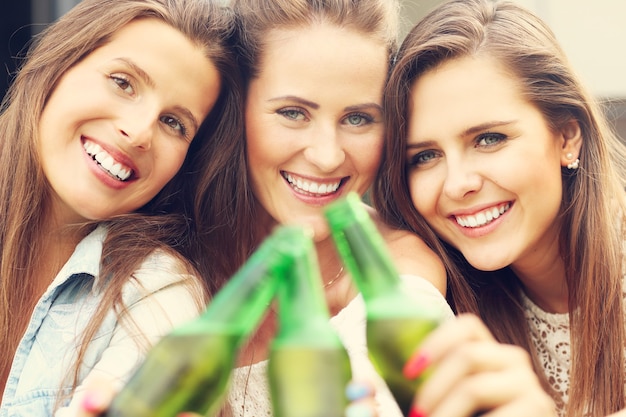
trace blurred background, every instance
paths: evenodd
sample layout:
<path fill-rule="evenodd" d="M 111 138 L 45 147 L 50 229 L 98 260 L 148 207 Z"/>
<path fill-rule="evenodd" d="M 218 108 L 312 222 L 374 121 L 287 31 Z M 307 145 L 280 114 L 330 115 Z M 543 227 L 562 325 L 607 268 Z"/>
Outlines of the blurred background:
<path fill-rule="evenodd" d="M 593 93 L 600 99 L 607 103 L 608 116 L 622 137 L 626 139 L 626 0 L 514 0 L 518 3 L 532 10 L 545 20 L 552 28 L 579 74 Z M 0 19 L 0 98 L 4 95 L 27 42 L 50 22 L 52 22 L 81 0 L 0 0 L 2 13 Z M 438 4 L 442 0 L 401 0 L 403 8 L 402 13 L 403 22 L 402 35 L 429 10 Z"/>

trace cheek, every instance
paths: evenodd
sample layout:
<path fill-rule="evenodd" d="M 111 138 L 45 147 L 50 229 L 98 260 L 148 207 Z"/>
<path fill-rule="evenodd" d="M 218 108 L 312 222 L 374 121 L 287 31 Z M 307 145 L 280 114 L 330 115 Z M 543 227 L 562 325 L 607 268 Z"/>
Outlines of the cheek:
<path fill-rule="evenodd" d="M 382 134 L 380 135 L 376 135 L 368 140 L 361 140 L 358 146 L 348 146 L 344 148 L 350 155 L 351 160 L 357 168 L 360 175 L 373 179 L 376 174 L 381 162 L 383 142 Z"/>
<path fill-rule="evenodd" d="M 188 143 L 172 143 L 170 146 L 163 148 L 162 156 L 159 163 L 158 159 L 155 165 L 155 169 L 160 169 L 161 173 L 160 177 L 161 181 L 160 187 L 162 188 L 168 182 L 179 172 L 185 160 L 189 147 Z M 181 138 L 180 142 L 183 142 Z"/>
<path fill-rule="evenodd" d="M 254 169 L 257 165 L 266 165 L 277 159 L 277 152 L 283 148 L 276 145 L 276 142 L 272 143 L 272 140 L 268 139 L 275 137 L 271 128 L 267 123 L 262 123 L 262 121 L 248 115 L 246 118 L 246 155 L 248 162 L 248 166 L 253 175 Z"/>
<path fill-rule="evenodd" d="M 430 179 L 423 173 L 418 174 L 413 173 L 408 175 L 408 183 L 411 200 L 415 208 L 420 214 L 426 218 L 435 214 L 437 198 L 438 193 L 435 178 Z"/>
<path fill-rule="evenodd" d="M 259 182 L 259 176 L 269 167 L 273 167 L 278 166 L 281 159 L 278 151 L 282 148 L 264 140 L 263 137 L 248 134 L 246 147 L 247 169 L 253 183 Z"/>

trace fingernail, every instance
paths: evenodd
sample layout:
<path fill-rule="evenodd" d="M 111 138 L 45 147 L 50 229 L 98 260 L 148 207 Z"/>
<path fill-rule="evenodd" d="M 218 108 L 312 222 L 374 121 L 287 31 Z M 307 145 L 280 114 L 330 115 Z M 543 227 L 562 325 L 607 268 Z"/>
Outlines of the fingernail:
<path fill-rule="evenodd" d="M 364 404 L 352 404 L 347 407 L 345 413 L 345 417 L 374 417 L 374 412 L 372 407 Z"/>
<path fill-rule="evenodd" d="M 416 408 L 411 408 L 408 417 L 426 417 L 426 414 L 420 410 L 419 410 Z"/>
<path fill-rule="evenodd" d="M 403 373 L 406 378 L 411 379 L 415 378 L 421 374 L 425 370 L 429 364 L 429 361 L 426 355 L 419 353 L 408 360 L 405 365 L 403 369 Z"/>
<path fill-rule="evenodd" d="M 98 412 L 102 410 L 104 406 L 102 399 L 98 393 L 94 392 L 89 392 L 85 394 L 82 402 L 82 406 L 85 411 L 92 412 Z"/>
<path fill-rule="evenodd" d="M 364 384 L 356 382 L 350 382 L 347 386 L 345 392 L 348 400 L 353 401 L 361 399 L 366 397 L 370 395 L 371 393 L 370 387 Z"/>

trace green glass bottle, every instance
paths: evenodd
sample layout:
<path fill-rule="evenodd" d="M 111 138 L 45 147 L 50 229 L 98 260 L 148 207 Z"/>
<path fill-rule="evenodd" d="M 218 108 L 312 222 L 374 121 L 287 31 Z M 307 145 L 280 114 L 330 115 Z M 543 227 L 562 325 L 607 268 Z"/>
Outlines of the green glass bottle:
<path fill-rule="evenodd" d="M 403 288 L 400 278 L 383 239 L 364 207 L 358 195 L 351 193 L 344 199 L 334 202 L 326 207 L 325 214 L 330 226 L 332 235 L 340 254 L 354 281 L 362 295 L 366 306 L 366 335 L 370 359 L 387 384 L 404 415 L 408 415 L 418 385 L 421 379 L 409 380 L 403 376 L 402 370 L 406 362 L 424 337 L 439 324 L 440 320 L 438 313 L 418 304 L 416 298 L 409 296 Z"/>
<path fill-rule="evenodd" d="M 329 322 L 330 316 L 325 300 L 316 254 L 312 240 L 301 228 L 283 226 L 278 233 L 282 238 L 280 250 L 293 260 L 290 265 L 285 265 L 277 289 L 279 330 L 270 347 L 268 374 L 275 417 L 343 417 L 348 402 L 344 391 L 351 378 L 351 371 L 349 358 L 345 349 Z"/>
<path fill-rule="evenodd" d="M 282 236 L 271 236 L 266 239 L 241 268 L 214 297 L 202 315 L 168 334 L 150 350 L 144 362 L 113 401 L 106 415 L 110 417 L 174 417 L 180 412 L 187 411 L 209 416 L 215 415 L 221 407 L 238 352 L 242 344 L 257 326 L 267 310 L 276 291 L 278 279 L 285 263 L 291 264 L 291 259 L 275 247 L 283 245 Z"/>

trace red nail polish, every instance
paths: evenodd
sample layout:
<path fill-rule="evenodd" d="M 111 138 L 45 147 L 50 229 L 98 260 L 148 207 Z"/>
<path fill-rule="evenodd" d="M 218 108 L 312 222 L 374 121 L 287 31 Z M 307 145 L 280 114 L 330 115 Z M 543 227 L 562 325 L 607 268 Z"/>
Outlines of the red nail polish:
<path fill-rule="evenodd" d="M 85 411 L 93 413 L 93 412 L 97 412 L 101 411 L 103 406 L 102 401 L 100 397 L 97 393 L 91 392 L 85 395 L 82 402 L 82 407 Z"/>
<path fill-rule="evenodd" d="M 419 354 L 416 356 L 414 356 L 408 360 L 403 369 L 403 373 L 406 378 L 411 379 L 415 378 L 421 374 L 425 370 L 429 364 L 428 358 L 423 354 Z"/>
<path fill-rule="evenodd" d="M 408 417 L 426 417 L 426 414 L 423 412 L 415 408 L 412 408 L 409 413 Z"/>

